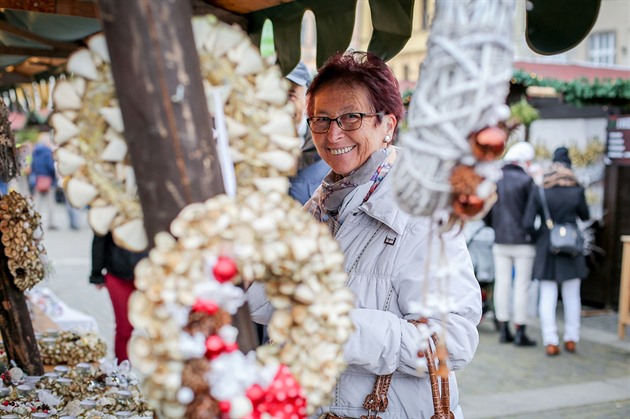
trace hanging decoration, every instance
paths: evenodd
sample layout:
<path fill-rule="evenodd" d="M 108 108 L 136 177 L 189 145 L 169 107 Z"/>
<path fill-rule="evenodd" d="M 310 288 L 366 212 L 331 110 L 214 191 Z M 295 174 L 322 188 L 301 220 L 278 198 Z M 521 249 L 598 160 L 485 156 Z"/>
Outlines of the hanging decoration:
<path fill-rule="evenodd" d="M 88 219 L 90 225 L 96 234 L 103 235 L 110 230 L 117 245 L 133 251 L 143 251 L 148 244 L 143 224 L 142 211 L 137 193 L 135 177 L 127 151 L 127 146 L 123 136 L 124 128 L 121 112 L 116 97 L 110 66 L 110 61 L 104 36 L 100 34 L 90 38 L 87 42 L 88 47 L 77 50 L 68 60 L 67 70 L 75 76 L 71 79 L 58 81 L 52 94 L 55 112 L 50 118 L 50 123 L 55 130 L 54 140 L 60 147 L 54 152 L 59 173 L 65 177 L 64 187 L 68 201 L 75 207 L 82 208 L 89 206 Z"/>
<path fill-rule="evenodd" d="M 445 211 L 451 224 L 482 216 L 491 206 L 496 199 L 494 183 L 500 175 L 500 169 L 491 161 L 501 156 L 508 136 L 505 122 L 511 114 L 505 102 L 512 73 L 512 22 L 514 14 L 514 0 L 487 1 L 483 0 L 472 0 L 464 2 L 436 1 L 436 13 L 429 40 L 427 56 L 422 66 L 420 79 L 411 100 L 406 122 L 407 128 L 400 136 L 401 146 L 407 149 L 394 169 L 395 190 L 402 208 L 415 215 L 441 217 Z"/>
<path fill-rule="evenodd" d="M 287 103 L 288 86 L 277 67 L 266 64 L 243 32 L 212 17 L 193 19 L 193 27 L 209 101 L 213 101 L 217 91 L 221 95 L 237 183 L 236 197 L 222 195 L 185 207 L 171 224 L 170 231 L 156 234 L 155 246 L 136 268 L 135 292 L 130 303 L 130 319 L 136 329 L 146 332 L 133 338 L 130 347 L 133 365 L 146 377 L 143 388 L 152 407 L 164 417 L 304 418 L 326 402 L 344 365 L 343 346 L 353 331 L 349 313 L 353 306 L 353 295 L 345 288 L 344 255 L 324 225 L 320 224 L 287 195 L 289 175 L 294 173 L 299 145 L 292 119 L 292 105 Z M 271 342 L 245 355 L 236 344 L 237 331 L 231 324 L 231 317 L 246 300 L 242 287 L 247 287 L 254 281 L 263 284 L 273 312 L 268 331 Z"/>
<path fill-rule="evenodd" d="M 8 259 L 7 265 L 13 277 L 16 287 L 22 291 L 30 289 L 46 277 L 48 261 L 47 254 L 42 242 L 43 232 L 40 221 L 40 215 L 34 211 L 31 201 L 15 191 L 11 191 L 0 198 L 0 227 L 1 239 L 5 255 Z"/>

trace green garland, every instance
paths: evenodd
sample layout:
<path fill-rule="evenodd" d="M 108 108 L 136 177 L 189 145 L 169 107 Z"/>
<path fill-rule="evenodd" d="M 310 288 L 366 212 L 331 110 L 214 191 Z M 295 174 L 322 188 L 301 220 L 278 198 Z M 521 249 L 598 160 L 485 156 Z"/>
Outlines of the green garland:
<path fill-rule="evenodd" d="M 566 82 L 555 79 L 549 79 L 521 70 L 515 70 L 511 82 L 514 84 L 520 84 L 526 87 L 530 86 L 553 87 L 558 93 L 562 95 L 564 102 L 578 106 L 590 104 L 615 105 L 627 107 L 630 100 L 630 79 L 596 79 L 592 82 L 585 78 L 578 79 Z"/>
<path fill-rule="evenodd" d="M 511 82 L 513 84 L 519 84 L 527 87 L 531 86 L 550 87 L 554 88 L 562 97 L 564 102 L 570 104 L 577 106 L 592 105 L 599 105 L 618 106 L 624 110 L 630 110 L 630 79 L 596 79 L 592 82 L 585 78 L 577 79 L 567 82 L 549 78 L 544 78 L 539 75 L 521 70 L 515 70 Z M 403 103 L 406 108 L 408 106 L 414 91 L 408 88 L 402 95 Z"/>

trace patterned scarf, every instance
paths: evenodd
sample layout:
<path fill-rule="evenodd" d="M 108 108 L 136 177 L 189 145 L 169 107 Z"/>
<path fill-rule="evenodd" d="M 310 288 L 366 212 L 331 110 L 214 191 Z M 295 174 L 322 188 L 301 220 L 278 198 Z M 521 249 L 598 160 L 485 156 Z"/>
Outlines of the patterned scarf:
<path fill-rule="evenodd" d="M 543 179 L 543 187 L 546 189 L 551 188 L 557 186 L 569 187 L 578 185 L 577 179 L 573 171 L 562 163 L 557 162 L 552 164 L 548 171 L 544 174 Z"/>
<path fill-rule="evenodd" d="M 334 237 L 341 225 L 338 219 L 340 208 L 346 197 L 357 187 L 370 181 L 376 182 L 380 182 L 388 170 L 391 166 L 387 160 L 394 150 L 393 146 L 384 149 L 380 149 L 374 152 L 363 165 L 347 176 L 339 179 L 340 176 L 331 171 L 323 180 L 318 194 L 312 198 L 308 211 L 318 220 L 326 223 L 329 227 Z M 374 185 L 370 191 L 373 192 Z"/>

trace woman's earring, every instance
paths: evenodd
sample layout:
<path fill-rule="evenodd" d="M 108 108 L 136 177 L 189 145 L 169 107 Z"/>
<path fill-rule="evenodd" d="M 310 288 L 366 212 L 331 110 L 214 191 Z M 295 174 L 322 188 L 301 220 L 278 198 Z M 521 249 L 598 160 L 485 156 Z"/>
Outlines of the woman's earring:
<path fill-rule="evenodd" d="M 391 140 L 391 136 L 389 135 L 385 135 L 383 139 L 384 144 L 385 143 L 389 143 Z"/>

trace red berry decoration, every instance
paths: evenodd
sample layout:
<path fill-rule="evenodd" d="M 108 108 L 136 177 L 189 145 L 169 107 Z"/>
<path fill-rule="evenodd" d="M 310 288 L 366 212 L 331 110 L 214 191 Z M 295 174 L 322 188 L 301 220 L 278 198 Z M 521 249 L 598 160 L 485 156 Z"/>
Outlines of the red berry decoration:
<path fill-rule="evenodd" d="M 195 301 L 195 302 L 192 308 L 192 312 L 201 312 L 206 313 L 210 315 L 214 315 L 218 312 L 219 308 L 218 304 L 210 300 L 205 300 L 199 299 Z"/>
<path fill-rule="evenodd" d="M 225 283 L 230 281 L 237 275 L 238 269 L 235 262 L 231 258 L 224 256 L 219 256 L 215 265 L 213 268 L 213 274 L 216 280 L 221 283 Z"/>

